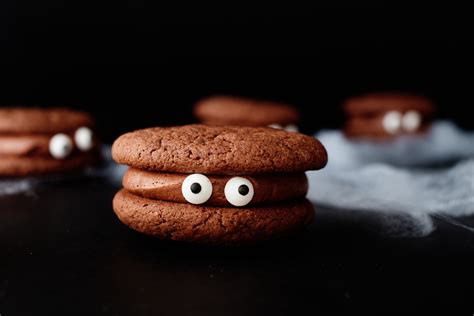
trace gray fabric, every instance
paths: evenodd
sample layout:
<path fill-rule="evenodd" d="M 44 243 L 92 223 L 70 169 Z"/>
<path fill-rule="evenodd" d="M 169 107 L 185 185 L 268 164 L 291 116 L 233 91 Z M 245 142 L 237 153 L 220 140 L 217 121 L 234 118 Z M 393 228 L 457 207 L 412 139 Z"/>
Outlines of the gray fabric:
<path fill-rule="evenodd" d="M 324 131 L 316 135 L 328 150 L 329 160 L 327 167 L 320 171 L 308 172 L 310 187 L 308 198 L 314 202 L 341 209 L 350 210 L 354 212 L 370 212 L 379 218 L 378 222 L 385 226 L 383 230 L 393 236 L 426 236 L 434 230 L 432 216 L 449 219 L 457 218 L 474 214 L 474 134 L 461 131 L 449 122 L 436 122 L 426 137 L 411 139 L 405 138 L 389 143 L 376 143 L 364 141 L 348 141 L 340 131 Z M 448 163 L 448 167 L 439 167 Z"/>

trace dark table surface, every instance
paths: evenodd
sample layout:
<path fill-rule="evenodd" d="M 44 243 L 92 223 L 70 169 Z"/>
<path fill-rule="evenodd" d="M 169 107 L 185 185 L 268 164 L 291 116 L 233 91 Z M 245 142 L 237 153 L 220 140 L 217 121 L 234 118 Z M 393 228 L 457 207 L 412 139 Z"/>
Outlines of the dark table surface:
<path fill-rule="evenodd" d="M 318 207 L 314 223 L 305 231 L 293 237 L 245 248 L 208 247 L 156 240 L 135 232 L 120 223 L 112 211 L 111 200 L 118 187 L 107 180 L 78 178 L 45 183 L 30 193 L 0 197 L 0 315 L 150 315 L 154 314 L 215 315 L 277 315 L 328 312 L 340 312 L 345 315 L 357 310 L 366 314 L 393 311 L 404 314 L 410 311 L 449 310 L 451 315 L 472 315 L 474 311 L 474 233 L 436 219 L 437 230 L 426 238 L 389 238 L 368 221 L 352 221 L 350 213 Z"/>

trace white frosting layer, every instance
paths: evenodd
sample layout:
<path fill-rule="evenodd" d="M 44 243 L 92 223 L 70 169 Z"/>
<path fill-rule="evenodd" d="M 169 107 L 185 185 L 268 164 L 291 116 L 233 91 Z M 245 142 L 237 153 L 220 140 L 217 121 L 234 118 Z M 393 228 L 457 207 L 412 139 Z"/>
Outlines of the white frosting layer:
<path fill-rule="evenodd" d="M 268 127 L 278 129 L 283 129 L 283 126 L 279 124 L 275 124 L 277 123 L 268 125 Z"/>
<path fill-rule="evenodd" d="M 283 128 L 287 131 L 292 132 L 299 132 L 299 130 L 297 126 L 293 124 L 290 124 L 285 127 Z"/>
<path fill-rule="evenodd" d="M 290 132 L 299 132 L 299 131 L 298 127 L 294 124 L 289 124 L 285 126 L 280 125 L 275 123 L 276 124 L 271 124 L 267 126 L 272 128 L 279 129 L 283 129 Z"/>

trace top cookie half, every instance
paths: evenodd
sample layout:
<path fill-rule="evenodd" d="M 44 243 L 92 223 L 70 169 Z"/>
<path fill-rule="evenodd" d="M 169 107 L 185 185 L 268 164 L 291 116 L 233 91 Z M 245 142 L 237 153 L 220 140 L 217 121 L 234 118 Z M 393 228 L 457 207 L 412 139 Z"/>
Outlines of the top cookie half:
<path fill-rule="evenodd" d="M 153 171 L 187 173 L 198 173 L 222 175 L 246 175 L 270 173 L 279 173 L 300 172 L 323 168 L 327 162 L 327 153 L 322 144 L 315 138 L 301 134 L 269 128 L 191 125 L 186 126 L 162 128 L 151 128 L 139 130 L 120 136 L 114 143 L 112 147 L 112 156 L 116 162 L 129 165 L 141 169 Z"/>
<path fill-rule="evenodd" d="M 88 113 L 62 108 L 37 108 L 15 107 L 8 107 L 4 108 L 0 108 L 0 134 L 50 134 L 73 131 L 80 127 L 91 127 L 95 124 L 93 119 Z"/>
<path fill-rule="evenodd" d="M 353 97 L 346 100 L 343 106 L 344 109 L 347 114 L 355 115 L 379 113 L 390 111 L 403 111 L 401 112 L 412 110 L 417 111 L 425 115 L 433 114 L 434 110 L 434 104 L 427 98 L 422 96 L 410 94 L 386 92 L 382 92 L 378 93 L 372 93 Z"/>
<path fill-rule="evenodd" d="M 255 100 L 241 97 L 221 96 L 214 96 L 202 100 L 197 103 L 194 108 L 194 114 L 201 122 L 213 125 L 228 125 L 251 126 L 267 126 L 273 124 L 287 125 L 288 124 L 297 124 L 299 121 L 299 114 L 296 108 L 285 104 L 274 102 L 259 100 Z"/>

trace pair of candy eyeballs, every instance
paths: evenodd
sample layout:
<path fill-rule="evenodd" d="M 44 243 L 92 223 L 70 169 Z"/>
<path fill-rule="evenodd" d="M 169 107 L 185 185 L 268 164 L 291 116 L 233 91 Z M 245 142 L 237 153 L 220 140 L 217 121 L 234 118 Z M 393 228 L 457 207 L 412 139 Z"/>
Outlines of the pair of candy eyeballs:
<path fill-rule="evenodd" d="M 194 204 L 202 204 L 208 201 L 213 192 L 213 187 L 211 181 L 205 176 L 201 174 L 191 174 L 182 182 L 182 193 L 187 202 Z M 254 195 L 254 189 L 252 183 L 247 179 L 240 177 L 234 177 L 227 181 L 224 189 L 224 193 L 227 200 L 230 204 L 238 207 L 247 205 L 252 199 Z"/>
<path fill-rule="evenodd" d="M 391 111 L 386 113 L 383 119 L 383 126 L 386 132 L 391 134 L 395 134 L 401 131 L 410 132 L 415 132 L 420 127 L 422 119 L 420 114 L 416 111 L 409 111 L 403 114 L 397 111 Z"/>
<path fill-rule="evenodd" d="M 281 129 L 285 130 L 289 132 L 299 132 L 299 130 L 297 126 L 293 124 L 289 124 L 285 126 L 278 124 L 271 124 L 267 126 L 273 128 L 277 129 Z"/>
<path fill-rule="evenodd" d="M 49 145 L 49 151 L 52 156 L 57 159 L 63 159 L 69 156 L 73 149 L 73 142 L 71 138 L 67 135 L 63 133 L 58 133 L 53 136 L 50 140 Z M 87 127 L 81 127 L 75 131 L 74 136 L 74 142 L 78 149 L 84 152 L 88 151 L 92 148 L 94 143 L 93 138 L 93 132 Z"/>

